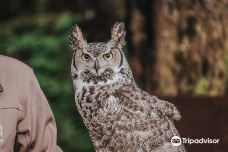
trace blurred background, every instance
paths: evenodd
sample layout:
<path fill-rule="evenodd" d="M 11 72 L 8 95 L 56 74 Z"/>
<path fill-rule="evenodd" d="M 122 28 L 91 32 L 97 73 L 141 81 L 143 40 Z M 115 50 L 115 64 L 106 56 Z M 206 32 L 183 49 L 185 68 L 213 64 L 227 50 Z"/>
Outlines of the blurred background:
<path fill-rule="evenodd" d="M 149 92 L 174 103 L 182 113 L 182 120 L 176 123 L 182 137 L 197 138 L 220 138 L 220 144 L 186 144 L 188 151 L 200 152 L 204 151 L 211 152 L 228 152 L 228 146 L 228 71 L 228 0 L 107 0 L 0 0 L 0 54 L 14 57 L 24 62 L 33 68 L 42 88 L 48 99 L 56 118 L 58 129 L 58 143 L 65 152 L 94 152 L 93 147 L 87 131 L 76 109 L 70 71 L 72 51 L 68 45 L 68 29 L 75 24 L 79 24 L 88 42 L 109 40 L 111 28 L 116 21 L 122 21 L 126 24 L 127 36 L 127 44 L 124 50 L 139 86 Z"/>

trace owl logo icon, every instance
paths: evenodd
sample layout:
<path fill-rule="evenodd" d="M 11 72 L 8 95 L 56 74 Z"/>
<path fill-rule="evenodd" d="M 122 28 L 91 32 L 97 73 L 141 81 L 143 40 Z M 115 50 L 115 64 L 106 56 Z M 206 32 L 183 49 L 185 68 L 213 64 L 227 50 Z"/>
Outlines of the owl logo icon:
<path fill-rule="evenodd" d="M 173 136 L 171 140 L 171 144 L 174 146 L 180 146 L 182 142 L 180 137 L 178 136 Z"/>

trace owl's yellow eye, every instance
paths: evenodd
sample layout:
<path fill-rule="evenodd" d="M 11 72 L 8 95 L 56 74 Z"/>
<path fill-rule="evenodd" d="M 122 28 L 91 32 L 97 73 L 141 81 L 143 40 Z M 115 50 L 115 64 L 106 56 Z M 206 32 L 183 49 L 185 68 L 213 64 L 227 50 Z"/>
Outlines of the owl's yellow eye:
<path fill-rule="evenodd" d="M 111 60 L 113 58 L 113 54 L 110 52 L 111 53 L 104 54 L 103 57 L 107 60 Z"/>
<path fill-rule="evenodd" d="M 82 54 L 82 58 L 84 61 L 88 61 L 90 59 L 90 55 L 84 53 Z"/>

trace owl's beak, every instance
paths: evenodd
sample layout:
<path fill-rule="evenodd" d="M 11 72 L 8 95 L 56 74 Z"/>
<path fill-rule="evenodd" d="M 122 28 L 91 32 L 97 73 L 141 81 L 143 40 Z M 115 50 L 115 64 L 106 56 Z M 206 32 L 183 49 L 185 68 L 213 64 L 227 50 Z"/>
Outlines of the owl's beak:
<path fill-rule="evenodd" d="M 96 73 L 98 73 L 100 66 L 99 68 L 99 63 L 97 59 L 95 61 L 94 68 L 96 71 Z"/>

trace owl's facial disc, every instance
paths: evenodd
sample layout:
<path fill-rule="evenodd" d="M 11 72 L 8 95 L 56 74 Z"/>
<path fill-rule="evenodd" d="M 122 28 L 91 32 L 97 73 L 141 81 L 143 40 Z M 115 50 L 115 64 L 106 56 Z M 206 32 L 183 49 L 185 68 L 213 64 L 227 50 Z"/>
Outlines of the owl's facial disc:
<path fill-rule="evenodd" d="M 118 74 L 123 62 L 123 55 L 121 50 L 110 45 L 110 43 L 88 43 L 86 48 L 81 49 L 76 51 L 75 54 L 74 63 L 75 61 L 75 67 L 77 71 L 79 78 L 86 82 L 91 82 L 96 83 L 100 81 L 106 82 L 106 81 L 114 79 L 114 77 Z"/>

